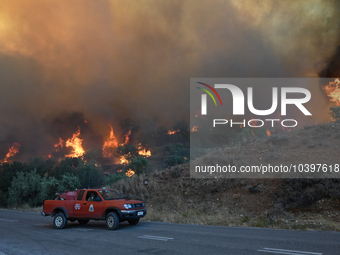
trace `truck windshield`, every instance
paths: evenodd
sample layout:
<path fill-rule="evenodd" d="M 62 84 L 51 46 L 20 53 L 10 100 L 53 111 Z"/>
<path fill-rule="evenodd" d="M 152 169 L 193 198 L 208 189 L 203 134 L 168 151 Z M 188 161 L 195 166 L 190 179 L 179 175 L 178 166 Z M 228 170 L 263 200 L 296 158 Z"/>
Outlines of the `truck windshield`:
<path fill-rule="evenodd" d="M 110 200 L 123 199 L 123 197 L 117 192 L 113 190 L 99 190 L 99 192 L 104 199 L 106 200 Z"/>

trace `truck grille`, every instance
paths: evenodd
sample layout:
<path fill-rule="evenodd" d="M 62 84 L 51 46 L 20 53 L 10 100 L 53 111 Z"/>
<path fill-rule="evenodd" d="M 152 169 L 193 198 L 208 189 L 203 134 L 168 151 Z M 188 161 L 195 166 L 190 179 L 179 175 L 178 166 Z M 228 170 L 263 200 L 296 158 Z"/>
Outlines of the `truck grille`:
<path fill-rule="evenodd" d="M 143 207 L 143 203 L 135 203 L 137 204 L 132 204 L 132 208 L 138 208 Z"/>

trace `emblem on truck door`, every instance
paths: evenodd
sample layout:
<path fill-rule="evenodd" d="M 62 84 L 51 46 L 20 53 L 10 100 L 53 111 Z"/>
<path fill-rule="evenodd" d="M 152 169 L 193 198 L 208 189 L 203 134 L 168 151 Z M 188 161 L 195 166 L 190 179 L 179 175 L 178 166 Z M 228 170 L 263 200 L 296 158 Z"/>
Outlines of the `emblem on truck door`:
<path fill-rule="evenodd" d="M 89 212 L 94 212 L 94 208 L 92 203 L 89 208 Z"/>
<path fill-rule="evenodd" d="M 81 207 L 80 204 L 77 204 L 73 207 L 75 207 L 75 210 L 80 210 Z"/>

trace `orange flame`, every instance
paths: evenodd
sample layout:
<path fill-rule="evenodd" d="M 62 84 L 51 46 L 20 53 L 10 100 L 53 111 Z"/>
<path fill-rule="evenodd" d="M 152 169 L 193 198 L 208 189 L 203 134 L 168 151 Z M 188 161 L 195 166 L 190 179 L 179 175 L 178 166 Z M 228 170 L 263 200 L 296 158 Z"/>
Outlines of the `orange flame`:
<path fill-rule="evenodd" d="M 271 136 L 271 133 L 267 128 L 266 133 L 266 134 L 268 137 Z"/>
<path fill-rule="evenodd" d="M 128 169 L 130 170 L 127 170 L 126 174 L 125 172 L 126 176 L 130 177 L 134 175 L 135 173 L 132 169 Z"/>
<path fill-rule="evenodd" d="M 59 143 L 56 143 L 54 146 L 56 149 L 55 148 L 56 152 L 61 151 L 59 150 L 63 148 L 63 144 L 64 142 L 60 137 L 59 139 Z"/>
<path fill-rule="evenodd" d="M 170 135 L 172 135 L 180 131 L 181 130 L 169 130 L 167 134 Z"/>
<path fill-rule="evenodd" d="M 329 82 L 329 84 L 327 85 L 322 86 L 322 88 L 325 92 L 328 97 L 329 97 L 331 102 L 334 102 L 336 106 L 340 106 L 340 79 L 338 78 L 333 81 L 335 82 Z"/>
<path fill-rule="evenodd" d="M 191 130 L 191 132 L 197 132 L 198 131 L 198 127 L 196 126 L 194 126 Z"/>
<path fill-rule="evenodd" d="M 126 156 L 121 156 L 120 159 L 120 164 L 128 164 L 128 160 L 124 157 Z"/>
<path fill-rule="evenodd" d="M 6 154 L 5 158 L 1 161 L 0 162 L 1 163 L 7 163 L 9 158 L 14 156 L 14 155 L 18 153 L 21 146 L 19 143 L 14 143 L 12 147 L 10 148 L 8 153 Z"/>
<path fill-rule="evenodd" d="M 44 159 L 47 159 L 52 158 L 52 154 L 48 154 L 47 156 L 43 156 Z"/>
<path fill-rule="evenodd" d="M 129 144 L 130 142 L 131 129 L 125 136 L 125 144 Z"/>
<path fill-rule="evenodd" d="M 71 154 L 67 155 L 64 156 L 67 157 L 78 157 L 82 156 L 85 152 L 82 146 L 82 141 L 84 140 L 79 138 L 80 132 L 80 128 L 79 126 L 77 132 L 73 134 L 73 137 L 68 139 L 66 142 L 66 147 L 71 147 L 73 148 L 73 152 Z"/>
<path fill-rule="evenodd" d="M 103 156 L 106 157 L 112 157 L 114 153 L 114 149 L 118 147 L 118 141 L 114 135 L 114 131 L 111 125 L 110 126 L 110 130 L 111 128 L 110 135 L 110 136 L 107 141 L 105 141 L 102 148 L 103 152 Z"/>
<path fill-rule="evenodd" d="M 151 155 L 151 151 L 149 149 L 143 148 L 141 144 L 139 143 L 137 147 L 139 155 L 146 157 L 150 157 Z"/>

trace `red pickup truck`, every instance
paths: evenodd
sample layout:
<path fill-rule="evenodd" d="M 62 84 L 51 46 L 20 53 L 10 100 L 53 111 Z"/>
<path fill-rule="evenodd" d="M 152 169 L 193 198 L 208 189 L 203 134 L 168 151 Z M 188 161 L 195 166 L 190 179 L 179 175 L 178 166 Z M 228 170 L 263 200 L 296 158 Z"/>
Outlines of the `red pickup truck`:
<path fill-rule="evenodd" d="M 65 196 L 66 200 L 45 200 L 44 202 L 42 215 L 55 217 L 53 221 L 55 228 L 62 229 L 66 226 L 68 220 L 72 222 L 76 220 L 81 224 L 87 224 L 91 220 L 105 220 L 107 228 L 110 230 L 114 230 L 118 228 L 120 222 L 127 221 L 132 225 L 138 224 L 140 218 L 144 217 L 147 212 L 145 205 L 142 201 L 134 200 L 125 200 L 120 194 L 113 190 L 105 189 L 82 189 L 72 192 L 74 196 Z"/>

